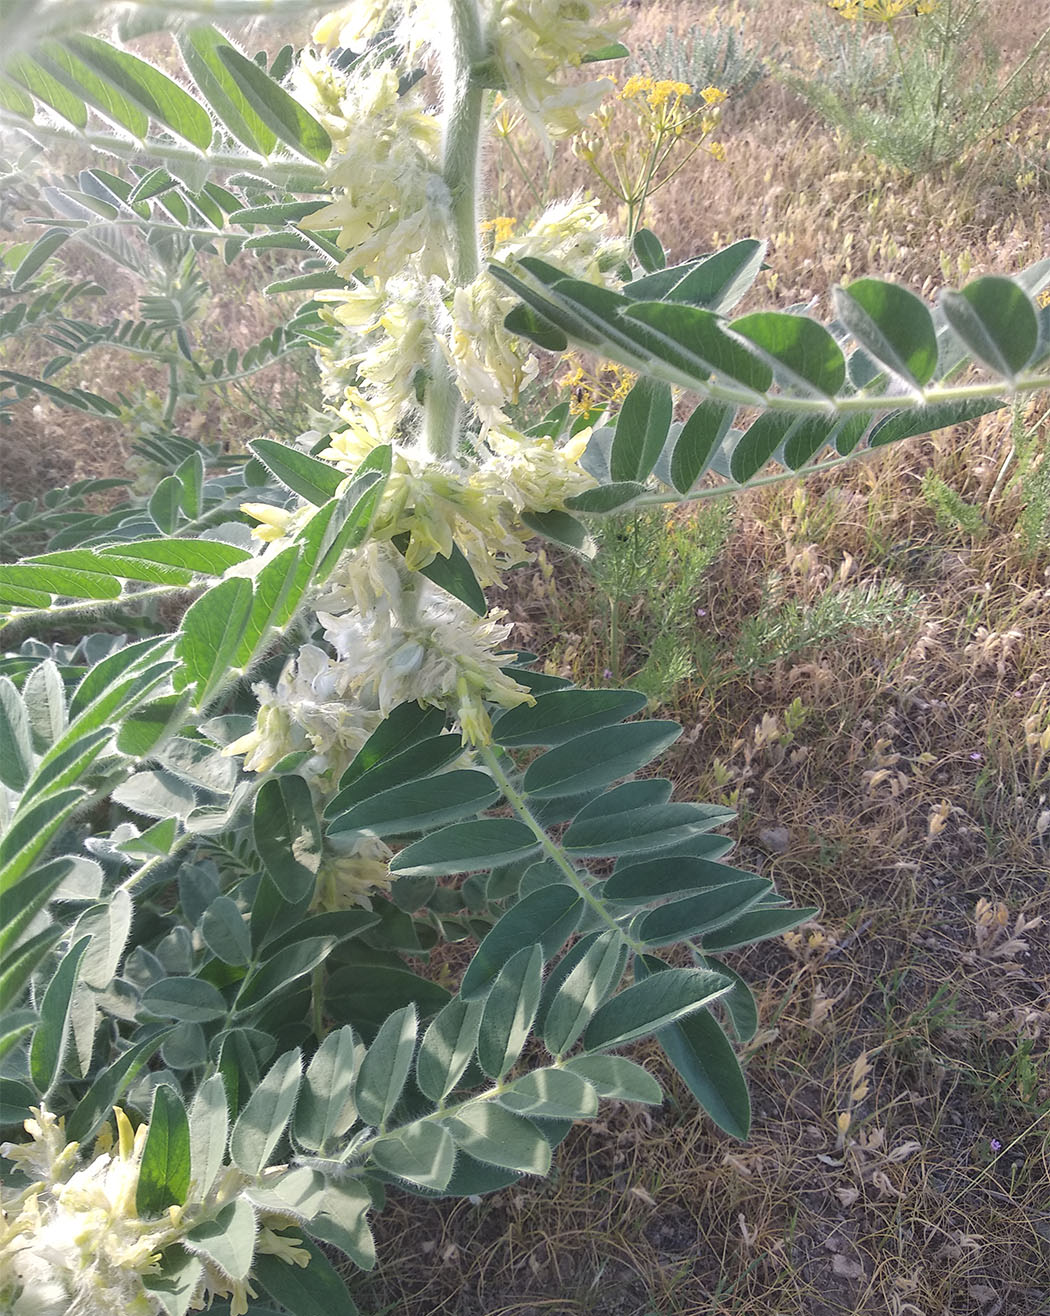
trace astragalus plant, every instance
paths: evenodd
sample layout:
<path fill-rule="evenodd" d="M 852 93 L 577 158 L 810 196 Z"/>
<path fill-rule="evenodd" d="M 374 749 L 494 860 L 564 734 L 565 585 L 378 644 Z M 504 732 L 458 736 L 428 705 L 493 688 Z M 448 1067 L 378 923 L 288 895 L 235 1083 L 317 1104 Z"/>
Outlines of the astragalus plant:
<path fill-rule="evenodd" d="M 1050 277 L 1050 262 L 944 294 L 933 312 L 906 290 L 868 278 L 840 292 L 830 326 L 800 311 L 731 315 L 763 265 L 764 244 L 753 239 L 671 268 L 652 232 L 621 242 L 588 200 L 570 197 L 510 232 L 481 184 L 482 139 L 497 102 L 513 102 L 549 151 L 582 129 L 607 90 L 601 69 L 622 56 L 623 18 L 596 0 L 429 0 L 392 9 L 378 0 L 323 19 L 310 48 L 259 63 L 190 15 L 177 37 L 186 76 L 175 79 L 114 43 L 70 28 L 93 13 L 61 4 L 4 19 L 0 118 L 13 140 L 43 148 L 72 139 L 106 156 L 77 179 L 84 215 L 55 218 L 51 231 L 89 239 L 96 226 L 182 227 L 218 250 L 292 250 L 303 267 L 277 287 L 310 294 L 295 323 L 316 344 L 328 408 L 296 446 L 263 437 L 221 472 L 184 450 L 144 503 L 78 518 L 55 547 L 0 569 L 9 650 L 0 676 L 1 1120 L 8 1141 L 0 1245 L 0 1310 L 15 1316 L 274 1312 L 311 1316 L 353 1310 L 332 1255 L 366 1269 L 376 1262 L 369 1220 L 389 1191 L 472 1196 L 549 1169 L 553 1148 L 605 1098 L 659 1103 L 659 1083 L 622 1048 L 653 1034 L 708 1114 L 732 1136 L 747 1136 L 750 1106 L 734 1047 L 756 1030 L 756 1003 L 725 955 L 804 921 L 767 880 L 727 864 L 726 809 L 672 798 L 672 781 L 643 772 L 681 733 L 676 723 L 642 718 L 645 696 L 623 689 L 585 690 L 535 670 L 483 593 L 526 558 L 536 533 L 590 552 L 586 519 L 634 506 L 685 502 L 847 461 L 880 445 L 991 410 L 1007 395 L 1046 387 L 1047 313 L 1034 300 Z M 545 352 L 570 345 L 638 373 L 617 414 L 527 416 Z M 22 254 L 30 282 L 48 248 Z M 988 373 L 957 380 L 972 359 Z"/>

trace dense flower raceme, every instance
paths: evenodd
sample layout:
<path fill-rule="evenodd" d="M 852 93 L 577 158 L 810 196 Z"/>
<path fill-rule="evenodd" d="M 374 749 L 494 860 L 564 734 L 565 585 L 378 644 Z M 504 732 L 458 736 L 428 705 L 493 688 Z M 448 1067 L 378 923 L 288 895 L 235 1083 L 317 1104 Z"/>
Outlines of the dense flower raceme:
<path fill-rule="evenodd" d="M 467 286 L 454 289 L 410 263 L 389 280 L 354 281 L 346 288 L 317 294 L 331 320 L 348 330 L 349 340 L 338 353 L 321 357 L 327 392 L 348 422 L 360 424 L 366 414 L 378 441 L 388 441 L 419 404 L 418 375 L 436 342 L 452 369 L 462 396 L 474 405 L 483 427 L 507 423 L 506 407 L 517 402 L 522 391 L 535 377 L 538 366 L 528 344 L 506 332 L 502 322 L 515 303 L 514 295 L 485 270 Z M 627 254 L 625 242 L 605 236 L 605 222 L 594 202 L 577 199 L 552 205 L 518 237 L 510 236 L 492 249 L 492 259 L 512 267 L 523 256 L 539 257 L 578 278 L 613 288 L 618 285 L 617 272 Z"/>
<path fill-rule="evenodd" d="M 163 1249 L 180 1244 L 194 1250 L 187 1231 L 213 1217 L 251 1186 L 266 1186 L 278 1172 L 266 1172 L 257 1180 L 229 1167 L 221 1171 L 208 1193 L 153 1219 L 140 1218 L 136 1205 L 140 1166 L 148 1125 L 133 1129 L 124 1111 L 116 1109 L 117 1140 L 107 1126 L 96 1143 L 93 1156 L 86 1164 L 77 1143 L 67 1143 L 62 1122 L 42 1106 L 24 1123 L 30 1142 L 2 1145 L 0 1153 L 33 1182 L 16 1195 L 5 1195 L 5 1211 L 0 1227 L 0 1310 L 7 1316 L 159 1316 L 166 1308 L 145 1288 L 144 1279 L 159 1275 Z M 248 1312 L 249 1283 L 229 1277 L 203 1255 L 200 1276 L 190 1307 L 201 1310 L 215 1298 L 229 1298 L 232 1316 Z M 299 1239 L 274 1232 L 294 1225 L 290 1218 L 261 1212 L 255 1250 L 275 1254 L 287 1261 L 305 1266 L 309 1255 L 296 1245 Z"/>
<path fill-rule="evenodd" d="M 532 695 L 502 669 L 509 628 L 498 611 L 482 618 L 418 573 L 460 550 L 482 587 L 499 583 L 505 569 L 526 559 L 523 514 L 554 511 L 594 483 L 579 465 L 587 432 L 558 447 L 552 438 L 524 436 L 511 427 L 507 412 L 538 371 L 528 346 L 507 333 L 502 323 L 515 300 L 487 271 L 460 288 L 451 283 L 450 199 L 440 170 L 440 123 L 387 49 L 345 72 L 308 51 L 295 77 L 297 94 L 328 128 L 335 147 L 328 175 L 334 200 L 308 219 L 308 226 L 336 230 L 348 286 L 321 294 L 329 320 L 346 331 L 341 345 L 321 357 L 332 414 L 327 447 L 304 435 L 306 446 L 351 475 L 377 445 L 392 445 L 392 467 L 366 544 L 348 555 L 312 603 L 321 635 L 298 650 L 274 685 L 255 686 L 260 706 L 255 729 L 225 749 L 244 756 L 247 770 L 265 773 L 291 752 L 309 754 L 299 768 L 320 798 L 332 795 L 345 768 L 381 719 L 406 701 L 441 707 L 457 720 L 464 744 L 485 744 L 491 738 L 490 705 L 512 708 Z M 533 110 L 555 69 L 611 41 L 620 25 L 601 26 L 591 0 L 487 5 L 484 11 L 493 56 L 517 95 L 530 85 Z M 614 287 L 627 247 L 607 238 L 595 204 L 576 199 L 551 207 L 518 235 L 511 221 L 490 223 L 493 258 L 511 265 L 528 254 L 548 260 L 584 279 Z M 442 359 L 479 424 L 468 449 L 439 462 L 424 450 L 416 436 L 428 377 Z M 386 846 L 357 839 L 321 857 L 317 903 L 323 909 L 363 902 L 390 883 Z M 377 3 L 352 5 L 321 23 L 315 38 L 325 44 L 344 44 L 374 34 L 388 7 Z M 314 511 L 247 504 L 268 555 L 290 543 Z M 543 94 L 562 96 L 552 82 Z"/>

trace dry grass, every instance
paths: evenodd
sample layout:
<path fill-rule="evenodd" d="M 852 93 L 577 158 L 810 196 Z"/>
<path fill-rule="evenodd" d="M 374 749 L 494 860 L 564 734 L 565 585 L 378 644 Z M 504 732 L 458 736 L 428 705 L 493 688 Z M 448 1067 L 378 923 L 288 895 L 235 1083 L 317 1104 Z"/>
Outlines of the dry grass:
<path fill-rule="evenodd" d="M 739 966 L 756 987 L 762 1016 L 746 1066 L 756 1112 L 751 1140 L 739 1146 L 716 1134 L 651 1046 L 640 1052 L 672 1094 L 654 1113 L 610 1105 L 600 1121 L 572 1130 L 549 1181 L 530 1180 L 480 1201 L 426 1203 L 394 1194 L 378 1220 L 381 1268 L 352 1289 L 363 1310 L 404 1316 L 1037 1316 L 1050 1311 L 1050 552 L 1026 550 L 1020 534 L 1023 489 L 995 485 L 1012 439 L 1007 415 L 886 451 L 834 480 L 773 487 L 743 498 L 717 566 L 695 583 L 694 655 L 705 656 L 705 675 L 682 680 L 662 710 L 684 722 L 686 733 L 665 768 L 676 777 L 680 798 L 725 799 L 740 809 L 738 861 L 771 876 L 796 903 L 820 905 L 819 920 L 778 942 L 753 949 Z M 649 219 L 677 259 L 751 232 L 771 238 L 770 269 L 759 295 L 770 305 L 826 297 L 832 283 L 867 273 L 897 278 L 928 294 L 938 285 L 989 270 L 1012 272 L 1050 250 L 1045 118 L 1033 112 L 961 168 L 908 180 L 848 147 L 775 80 L 727 110 L 724 167 L 706 158 L 661 196 Z M 605 605 L 583 571 L 564 562 L 551 584 L 539 569 L 518 575 L 507 598 L 522 642 L 542 651 L 553 669 L 598 680 L 607 663 Z M 914 596 L 900 614 L 875 630 L 849 631 L 747 673 L 733 672 L 729 659 L 749 621 L 771 600 L 811 602 L 852 585 L 897 583 Z M 21 422 L 26 486 L 95 472 L 121 462 L 113 429 L 72 426 L 48 407 Z M 821 8 L 771 0 L 743 8 L 753 34 L 804 59 L 808 11 Z M 219 279 L 214 329 L 232 341 L 266 330 L 260 297 Z M 1005 44 L 1016 53 L 1046 22 L 1043 0 L 987 0 Z M 920 486 L 928 471 L 980 510 L 979 536 L 939 524 Z M 687 25 L 709 12 L 701 5 L 635 5 L 639 35 L 659 37 L 670 23 Z M 629 615 L 626 674 L 645 660 L 646 608 Z M 499 208 L 504 214 L 528 209 L 508 164 Z M 249 421 L 221 407 L 207 414 L 232 443 Z M 1045 452 L 1050 428 L 1042 404 L 1027 410 Z M 552 184 L 585 186 L 578 164 L 561 168 Z M 1018 183 L 1019 161 L 1039 164 L 1034 181 Z"/>

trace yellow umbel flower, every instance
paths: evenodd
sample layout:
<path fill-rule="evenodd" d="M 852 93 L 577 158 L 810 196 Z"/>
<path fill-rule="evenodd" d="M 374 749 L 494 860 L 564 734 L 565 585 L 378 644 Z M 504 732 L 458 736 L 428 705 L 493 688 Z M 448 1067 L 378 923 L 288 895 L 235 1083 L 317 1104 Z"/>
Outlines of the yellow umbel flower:
<path fill-rule="evenodd" d="M 849 19 L 860 19 L 888 23 L 903 15 L 925 16 L 931 14 L 938 8 L 939 0 L 827 0 L 829 7 Z"/>

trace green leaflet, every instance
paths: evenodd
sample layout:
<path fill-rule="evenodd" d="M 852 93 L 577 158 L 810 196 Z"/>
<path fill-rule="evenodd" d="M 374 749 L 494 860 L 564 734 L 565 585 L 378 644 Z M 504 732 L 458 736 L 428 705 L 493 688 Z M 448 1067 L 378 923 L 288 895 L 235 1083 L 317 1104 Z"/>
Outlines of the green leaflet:
<path fill-rule="evenodd" d="M 245 1198 L 237 1198 L 221 1209 L 215 1217 L 191 1228 L 185 1236 L 185 1246 L 195 1254 L 211 1262 L 224 1274 L 236 1280 L 244 1280 L 251 1269 L 255 1243 L 255 1213 Z"/>
<path fill-rule="evenodd" d="M 407 875 L 442 875 L 496 867 L 527 855 L 539 849 L 539 842 L 527 826 L 515 819 L 496 818 L 453 824 L 405 847 L 390 864 L 391 871 Z"/>
<path fill-rule="evenodd" d="M 586 1029 L 583 1042 L 588 1051 L 608 1050 L 656 1032 L 679 1019 L 706 1007 L 730 990 L 731 985 L 727 979 L 709 971 L 671 968 L 665 972 L 635 983 L 601 1006 Z"/>
<path fill-rule="evenodd" d="M 148 1037 L 129 1048 L 103 1070 L 80 1101 L 67 1121 L 66 1134 L 69 1141 L 86 1142 L 111 1114 L 113 1106 L 141 1069 L 172 1033 L 173 1029 L 158 1029 Z"/>
<path fill-rule="evenodd" d="M 35 1088 L 42 1097 L 47 1095 L 58 1079 L 69 1038 L 72 1014 L 72 1000 L 81 960 L 87 949 L 90 938 L 83 937 L 71 946 L 63 958 L 43 995 L 40 1007 L 40 1021 L 33 1034 L 29 1055 L 29 1073 Z"/>
<path fill-rule="evenodd" d="M 371 1150 L 371 1158 L 382 1170 L 425 1188 L 441 1191 L 448 1185 L 453 1170 L 455 1158 L 455 1146 L 447 1130 L 435 1123 L 418 1122 L 398 1131 L 396 1137 L 379 1140 Z"/>
<path fill-rule="evenodd" d="M 641 228 L 635 234 L 632 241 L 633 250 L 639 262 L 647 273 L 651 273 L 664 267 L 666 263 L 666 255 L 658 237 L 649 228 Z"/>
<path fill-rule="evenodd" d="M 703 949 L 710 953 L 728 951 L 779 935 L 811 919 L 820 912 L 815 908 L 798 909 L 794 908 L 761 907 L 751 910 L 732 922 L 705 936 Z"/>
<path fill-rule="evenodd" d="M 376 728 L 340 779 L 340 786 L 345 790 L 367 773 L 373 771 L 386 771 L 394 760 L 425 741 L 438 736 L 445 727 L 446 715 L 441 709 L 420 706 L 412 701 L 396 707 Z M 404 780 L 412 780 L 416 774 L 397 776 L 394 780 L 380 779 L 381 783 L 375 790 L 385 789 Z M 364 794 L 347 802 L 356 802 L 356 798 L 367 798 Z M 362 790 L 371 793 L 362 782 Z"/>
<path fill-rule="evenodd" d="M 191 1155 L 188 1117 L 180 1097 L 172 1087 L 162 1084 L 155 1091 L 149 1121 L 149 1128 L 140 1164 L 135 1206 L 138 1215 L 144 1217 L 160 1216 L 170 1205 L 181 1205 L 186 1202 L 190 1179 Z"/>
<path fill-rule="evenodd" d="M 194 26 L 179 34 L 178 41 L 181 54 L 192 79 L 220 121 L 243 146 L 265 157 L 271 153 L 277 142 L 277 136 L 255 110 L 238 81 L 218 55 L 218 50 L 230 44 L 214 27 Z"/>
<path fill-rule="evenodd" d="M 354 1123 L 358 1113 L 352 1099 L 358 1048 L 351 1027 L 345 1026 L 328 1034 L 315 1053 L 307 1069 L 295 1112 L 294 1129 L 296 1140 L 309 1150 L 320 1152 L 332 1139 L 342 1136 Z"/>
<path fill-rule="evenodd" d="M 658 1082 L 641 1066 L 625 1057 L 595 1054 L 577 1057 L 566 1062 L 565 1070 L 583 1077 L 603 1098 L 657 1105 L 663 1102 L 663 1093 Z"/>
<path fill-rule="evenodd" d="M 583 913 L 583 900 L 571 886 L 561 884 L 542 887 L 526 896 L 506 912 L 483 939 L 465 972 L 460 987 L 461 996 L 468 1000 L 486 991 L 512 957 L 524 945 L 541 944 L 544 961 L 550 959 L 561 947 L 576 928 Z"/>
<path fill-rule="evenodd" d="M 444 1123 L 457 1146 L 480 1161 L 520 1172 L 544 1175 L 550 1170 L 551 1148 L 542 1134 L 529 1120 L 490 1102 L 470 1104 Z"/>
<path fill-rule="evenodd" d="M 311 936 L 286 945 L 274 952 L 245 978 L 233 1006 L 239 1018 L 256 1010 L 299 979 L 310 973 L 325 960 L 335 943 L 335 938 L 328 936 Z"/>
<path fill-rule="evenodd" d="M 330 818 L 338 817 L 364 801 L 368 801 L 403 784 L 415 783 L 446 767 L 464 754 L 460 737 L 450 734 L 434 736 L 416 743 L 410 748 L 391 754 L 366 772 L 351 778 L 350 783 L 337 793 L 325 807 L 325 815 Z M 344 780 L 351 775 L 352 764 L 344 775 Z M 419 709 L 416 704 L 401 707 Z M 386 726 L 383 722 L 375 734 Z"/>
<path fill-rule="evenodd" d="M 666 749 L 683 733 L 677 722 L 651 720 L 603 728 L 580 736 L 567 743 L 552 749 L 529 765 L 524 777 L 524 788 L 529 795 L 538 798 L 576 794 L 608 784 L 637 770 Z"/>
<path fill-rule="evenodd" d="M 148 986 L 142 996 L 142 1005 L 150 1014 L 162 1019 L 172 1019 L 182 1022 L 203 1023 L 222 1018 L 227 1014 L 227 1003 L 219 991 L 203 979 L 191 977 L 169 977 Z"/>
<path fill-rule="evenodd" d="M 424 1034 L 416 1060 L 416 1081 L 423 1094 L 436 1102 L 443 1101 L 454 1088 L 462 1076 L 474 1053 L 484 1004 L 482 999 L 469 1000 L 457 995 L 441 1009 Z"/>
<path fill-rule="evenodd" d="M 1030 298 L 1012 279 L 995 276 L 987 276 L 973 281 L 960 291 L 942 290 L 938 302 L 953 330 L 976 357 L 996 373 L 1006 378 L 1015 377 L 1033 357 L 1040 338 L 1037 312 Z"/>
<path fill-rule="evenodd" d="M 265 72 L 230 45 L 216 44 L 213 49 L 219 61 L 231 74 L 244 98 L 258 117 L 276 137 L 310 160 L 323 164 L 331 152 L 331 142 L 324 128 Z"/>
<path fill-rule="evenodd" d="M 814 392 L 829 397 L 835 396 L 844 385 L 846 374 L 845 358 L 836 341 L 824 326 L 806 316 L 775 312 L 760 312 L 731 321 L 732 332 L 749 340 L 771 364 L 774 374 L 782 385 L 810 395 Z"/>
<path fill-rule="evenodd" d="M 224 1163 L 229 1130 L 229 1118 L 223 1081 L 220 1074 L 213 1074 L 199 1086 L 190 1110 L 189 1127 L 190 1159 L 190 1186 L 194 1200 L 202 1200 L 208 1194 Z"/>
<path fill-rule="evenodd" d="M 845 288 L 836 287 L 832 293 L 836 315 L 858 344 L 897 377 L 913 387 L 921 387 L 931 379 L 937 367 L 938 353 L 936 332 L 930 312 L 921 300 L 902 287 L 875 279 L 859 279 Z"/>
<path fill-rule="evenodd" d="M 539 1069 L 531 1072 L 514 1081 L 508 1090 L 499 1097 L 500 1104 L 507 1109 L 530 1117 L 578 1119 L 592 1118 L 598 1112 L 598 1096 L 596 1090 L 580 1074 L 554 1069 Z"/>
<path fill-rule="evenodd" d="M 674 488 L 684 494 L 690 492 L 711 463 L 732 424 L 737 409 L 733 406 L 709 400 L 700 403 L 689 416 L 677 438 L 671 458 L 670 473 Z"/>
<path fill-rule="evenodd" d="M 283 898 L 293 904 L 312 895 L 322 853 L 322 837 L 310 790 L 305 780 L 295 775 L 283 775 L 266 780 L 257 794 L 253 814 L 253 837 L 264 867 Z"/>
<path fill-rule="evenodd" d="M 372 1125 L 382 1128 L 398 1101 L 410 1070 L 417 1032 L 417 1017 L 414 1005 L 410 1004 L 388 1016 L 360 1065 L 355 1086 L 354 1099 L 361 1118 Z"/>
<path fill-rule="evenodd" d="M 423 831 L 435 826 L 475 814 L 497 802 L 501 793 L 486 773 L 474 769 L 449 772 L 397 786 L 367 799 L 334 818 L 328 827 L 329 834 L 360 831 L 383 837 Z"/>
<path fill-rule="evenodd" d="M 735 1053 L 719 1023 L 708 1010 L 702 1010 L 672 1024 L 658 1033 L 657 1037 L 672 1063 L 698 1101 L 723 1131 L 739 1139 L 746 1139 L 750 1130 L 751 1107 L 746 1083 Z M 666 973 L 669 968 L 664 962 L 649 956 L 642 956 L 636 965 L 638 974 L 645 982 L 646 975 Z"/>
<path fill-rule="evenodd" d="M 618 981 L 623 968 L 622 939 L 616 932 L 611 931 L 598 935 L 565 978 L 546 1012 L 543 1024 L 543 1040 L 548 1050 L 557 1057 L 569 1051 L 581 1035 L 595 1012 Z"/>
<path fill-rule="evenodd" d="M 249 446 L 276 478 L 290 490 L 317 506 L 321 506 L 338 493 L 347 478 L 346 472 L 286 444 L 262 438 L 253 441 Z"/>
<path fill-rule="evenodd" d="M 16 791 L 22 791 L 30 780 L 35 762 L 28 711 L 18 690 L 8 676 L 0 676 L 0 783 Z"/>
<path fill-rule="evenodd" d="M 301 1053 L 297 1048 L 287 1052 L 276 1061 L 253 1092 L 237 1119 L 230 1137 L 230 1155 L 234 1164 L 248 1175 L 257 1175 L 266 1166 L 293 1112 L 301 1079 Z"/>
<path fill-rule="evenodd" d="M 544 958 L 542 945 L 524 946 L 510 957 L 494 981 L 485 1000 L 477 1041 L 478 1060 L 485 1073 L 495 1080 L 501 1080 L 520 1055 L 530 1034 L 540 1000 Z"/>
<path fill-rule="evenodd" d="M 652 471 L 667 439 L 673 414 L 670 386 L 642 376 L 634 385 L 624 401 L 618 416 L 610 457 L 610 473 L 613 481 L 644 481 Z"/>
<path fill-rule="evenodd" d="M 36 968 L 63 935 L 64 930 L 60 924 L 52 924 L 15 948 L 13 953 L 5 956 L 0 973 L 0 1011 L 5 1011 L 19 1000 L 27 987 Z"/>
<path fill-rule="evenodd" d="M 226 896 L 220 896 L 208 906 L 203 915 L 200 926 L 201 937 L 208 949 L 219 959 L 232 966 L 246 966 L 251 958 L 251 944 L 250 933 L 239 908 L 233 900 Z"/>
<path fill-rule="evenodd" d="M 770 891 L 771 886 L 766 878 L 749 877 L 709 889 L 703 893 L 661 905 L 643 917 L 637 929 L 637 936 L 648 945 L 657 946 L 674 944 L 692 936 L 702 936 L 732 922 L 752 908 Z"/>
<path fill-rule="evenodd" d="M 587 732 L 619 722 L 645 708 L 646 697 L 639 692 L 628 690 L 585 690 L 570 689 L 554 691 L 539 696 L 533 706 L 519 705 L 501 715 L 494 724 L 494 741 L 506 747 L 556 746 Z"/>

